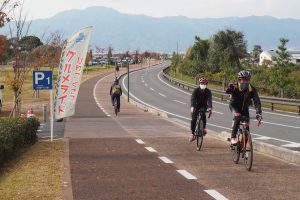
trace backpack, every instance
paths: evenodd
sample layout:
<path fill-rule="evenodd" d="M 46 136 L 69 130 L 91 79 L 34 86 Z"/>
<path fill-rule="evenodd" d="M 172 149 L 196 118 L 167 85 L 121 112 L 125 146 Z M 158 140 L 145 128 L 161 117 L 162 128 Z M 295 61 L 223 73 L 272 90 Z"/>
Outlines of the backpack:
<path fill-rule="evenodd" d="M 114 85 L 112 91 L 113 94 L 121 94 L 121 86 L 119 85 Z"/>

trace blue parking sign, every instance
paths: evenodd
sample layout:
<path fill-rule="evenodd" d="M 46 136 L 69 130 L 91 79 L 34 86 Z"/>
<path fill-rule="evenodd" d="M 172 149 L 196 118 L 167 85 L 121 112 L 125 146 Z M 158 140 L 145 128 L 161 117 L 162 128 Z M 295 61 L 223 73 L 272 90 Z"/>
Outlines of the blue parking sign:
<path fill-rule="evenodd" d="M 48 90 L 52 89 L 52 71 L 33 71 L 33 89 L 36 90 Z"/>

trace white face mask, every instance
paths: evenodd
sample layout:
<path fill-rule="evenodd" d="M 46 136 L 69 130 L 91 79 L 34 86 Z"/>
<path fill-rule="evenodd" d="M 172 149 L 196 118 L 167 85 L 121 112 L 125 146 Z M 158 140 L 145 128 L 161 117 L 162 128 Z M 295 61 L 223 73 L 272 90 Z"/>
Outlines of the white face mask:
<path fill-rule="evenodd" d="M 200 84 L 200 89 L 202 89 L 202 90 L 207 88 L 207 85 L 203 84 Z"/>

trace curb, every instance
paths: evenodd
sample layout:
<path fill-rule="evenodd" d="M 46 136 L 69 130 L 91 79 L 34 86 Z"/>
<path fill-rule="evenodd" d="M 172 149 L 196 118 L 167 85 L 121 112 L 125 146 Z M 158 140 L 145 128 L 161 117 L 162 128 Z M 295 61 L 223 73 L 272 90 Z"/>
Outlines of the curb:
<path fill-rule="evenodd" d="M 69 138 L 64 138 L 64 147 L 63 170 L 63 199 L 66 200 L 73 200 L 72 184 L 71 179 L 70 165 L 69 154 Z"/>

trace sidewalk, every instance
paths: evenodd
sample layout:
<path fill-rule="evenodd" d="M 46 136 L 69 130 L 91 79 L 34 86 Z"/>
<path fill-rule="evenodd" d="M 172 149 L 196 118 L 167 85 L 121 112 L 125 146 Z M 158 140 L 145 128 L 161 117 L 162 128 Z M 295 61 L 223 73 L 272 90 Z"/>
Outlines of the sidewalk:
<path fill-rule="evenodd" d="M 85 82 L 81 87 L 78 99 L 75 116 L 67 120 L 65 132 L 65 136 L 69 141 L 69 157 L 73 196 L 76 199 L 166 199 L 212 199 L 208 194 L 204 192 L 205 188 L 195 181 L 186 179 L 177 172 L 175 167 L 169 164 L 166 164 L 159 160 L 157 154 L 146 150 L 144 145 L 136 143 L 136 136 L 141 135 L 149 137 L 182 135 L 182 131 L 169 122 L 162 120 L 158 117 L 142 111 L 122 99 L 121 106 L 121 113 L 116 118 L 112 114 L 113 112 L 110 100 L 109 91 L 113 76 L 108 77 L 98 84 L 95 90 L 99 105 L 98 107 L 93 94 L 94 87 L 98 80 L 107 75 L 101 75 Z M 66 199 L 72 199 L 70 192 Z"/>

